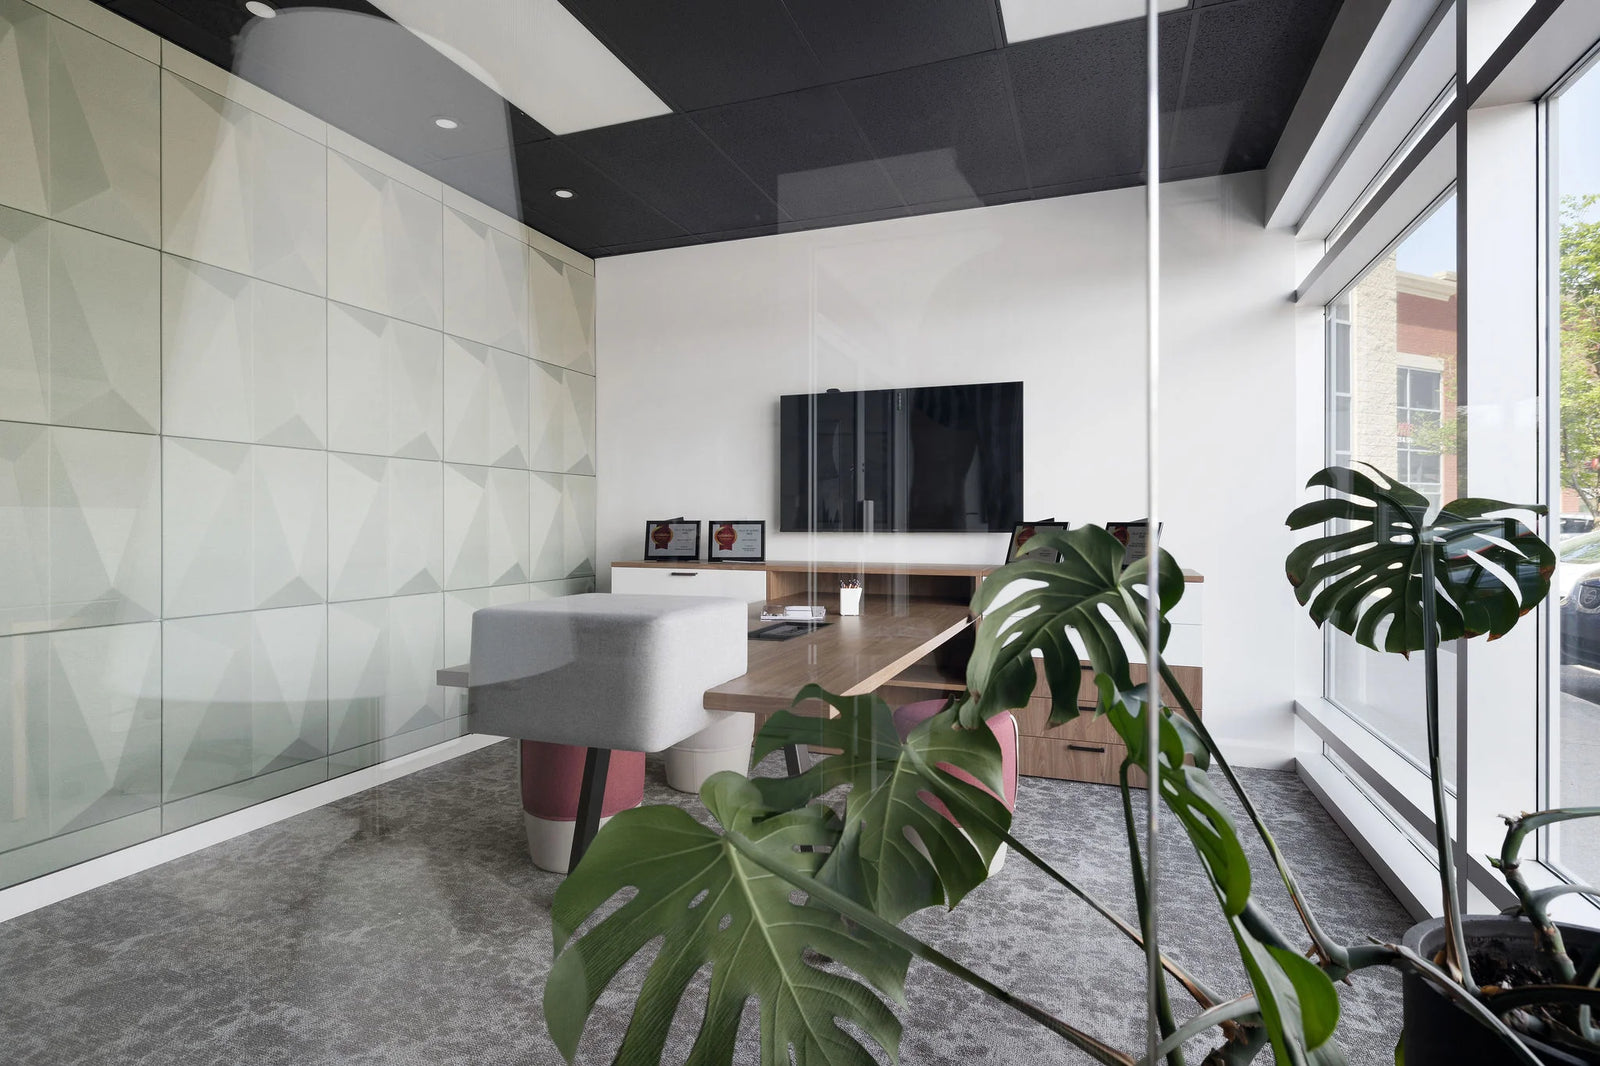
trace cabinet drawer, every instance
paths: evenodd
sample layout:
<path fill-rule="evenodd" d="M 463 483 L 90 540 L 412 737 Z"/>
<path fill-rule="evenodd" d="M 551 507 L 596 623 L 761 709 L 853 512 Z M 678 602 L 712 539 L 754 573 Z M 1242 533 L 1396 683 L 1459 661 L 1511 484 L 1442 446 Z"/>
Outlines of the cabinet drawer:
<path fill-rule="evenodd" d="M 766 596 L 766 574 L 757 570 L 719 570 L 701 567 L 687 566 L 681 569 L 625 567 L 613 567 L 612 572 L 612 592 L 620 594 L 677 595 L 734 598 L 747 603 L 764 600 Z"/>
<path fill-rule="evenodd" d="M 1171 670 L 1197 710 L 1203 710 L 1203 669 L 1195 666 L 1170 666 Z M 1093 680 L 1094 675 L 1089 669 L 1083 669 L 1077 698 L 1080 705 L 1097 703 L 1098 692 Z M 1034 698 L 1049 700 L 1051 693 L 1044 670 L 1042 659 L 1035 659 L 1036 679 Z M 1135 684 L 1144 683 L 1147 677 L 1146 667 L 1141 663 L 1130 664 L 1130 674 Z M 1163 694 L 1170 705 L 1176 705 L 1170 687 L 1163 682 Z"/>
<path fill-rule="evenodd" d="M 1019 774 L 1026 776 L 1116 785 L 1120 783 L 1120 766 L 1128 754 L 1124 744 L 1089 740 L 1067 740 L 1039 737 L 1021 736 L 1019 746 Z M 1129 782 L 1131 787 L 1144 788 L 1147 778 L 1141 769 L 1135 767 L 1130 769 Z"/>
<path fill-rule="evenodd" d="M 1127 753 L 1124 745 L 1097 741 L 1055 739 L 1032 736 L 1021 736 L 1019 744 L 1019 772 L 1025 776 L 1113 784 L 1117 784 L 1119 768 Z"/>
<path fill-rule="evenodd" d="M 1027 707 L 1014 712 L 1021 735 L 1067 740 L 1082 740 L 1100 743 L 1122 743 L 1120 736 L 1107 719 L 1091 710 L 1081 710 L 1079 716 L 1066 724 L 1053 728 L 1047 727 L 1051 703 L 1047 700 L 1030 700 Z"/>

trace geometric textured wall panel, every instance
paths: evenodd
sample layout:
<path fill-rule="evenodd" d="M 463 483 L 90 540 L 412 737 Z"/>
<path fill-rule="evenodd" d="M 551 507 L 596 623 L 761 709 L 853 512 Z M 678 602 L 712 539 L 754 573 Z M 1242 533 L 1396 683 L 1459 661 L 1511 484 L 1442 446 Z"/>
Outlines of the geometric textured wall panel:
<path fill-rule="evenodd" d="M 309 123 L 262 103 L 295 129 L 265 117 L 187 56 L 182 77 L 71 24 L 22 0 L 0 0 L 0 887 L 462 734 L 465 694 L 440 690 L 434 671 L 469 656 L 470 615 L 478 607 L 592 590 L 594 448 L 593 279 L 529 248 L 511 222 L 498 227 L 445 206 L 374 150 L 331 151 Z"/>
<path fill-rule="evenodd" d="M 444 344 L 444 458 L 450 462 L 528 469 L 530 377 L 533 361 L 518 355 L 447 335 Z"/>
<path fill-rule="evenodd" d="M 51 19 L 37 8 L 20 0 L 0 0 L 0 144 L 6 147 L 0 154 L 0 202 L 41 216 L 48 213 L 49 114 L 48 109 L 48 41 Z"/>
<path fill-rule="evenodd" d="M 160 488 L 159 440 L 155 437 L 0 422 L 0 557 L 0 630 L 17 633 L 147 620 L 159 616 Z"/>
<path fill-rule="evenodd" d="M 154 623 L 0 638 L 0 693 L 6 694 L 6 728 L 0 731 L 0 759 L 7 787 L 0 790 L 0 852 L 154 807 L 160 802 L 160 626 Z"/>
<path fill-rule="evenodd" d="M 48 183 L 52 218 L 155 248 L 159 243 L 160 178 L 159 79 L 154 65 L 96 36 L 59 20 L 51 21 L 49 75 Z"/>
<path fill-rule="evenodd" d="M 326 754 L 328 653 L 325 607 L 315 606 L 167 621 L 163 623 L 163 756 L 164 800 L 172 801 L 320 758 Z"/>
<path fill-rule="evenodd" d="M 163 257 L 162 324 L 164 431 L 179 436 L 314 448 L 324 445 L 326 413 L 326 303 L 317 297 L 235 273 L 168 255 Z"/>
<path fill-rule="evenodd" d="M 442 209 L 439 201 L 367 166 L 330 151 L 328 156 L 329 298 L 435 329 L 442 327 L 441 289 Z"/>
<path fill-rule="evenodd" d="M 328 303 L 328 446 L 334 450 L 437 460 L 442 454 L 443 338 L 441 333 L 393 318 L 336 303 Z"/>
<path fill-rule="evenodd" d="M 337 601 L 436 592 L 443 587 L 443 536 L 442 465 L 438 463 L 350 454 L 329 453 L 329 599 Z"/>
<path fill-rule="evenodd" d="M 49 406 L 52 423 L 151 433 L 159 430 L 160 407 L 159 269 L 155 250 L 59 223 L 50 224 L 49 321 Z"/>
<path fill-rule="evenodd" d="M 595 292 L 593 276 L 533 248 L 529 272 L 533 328 L 533 355 L 542 360 L 590 374 L 595 372 L 593 331 Z"/>
<path fill-rule="evenodd" d="M 49 673 L 50 834 L 71 832 L 158 806 L 161 795 L 160 625 L 152 623 L 108 626 L 24 638 L 45 646 Z"/>
<path fill-rule="evenodd" d="M 529 578 L 529 553 L 530 475 L 524 471 L 446 464 L 444 468 L 444 520 L 446 589 L 457 589 L 528 582 Z"/>
<path fill-rule="evenodd" d="M 530 464 L 533 469 L 554 472 L 594 474 L 595 430 L 595 383 L 592 377 L 534 360 L 532 364 L 530 400 Z"/>
<path fill-rule="evenodd" d="M 0 419 L 39 422 L 48 420 L 50 372 L 49 359 L 49 222 L 40 216 L 0 207 L 0 326 L 5 332 L 0 347 Z M 0 152 L 0 167 L 4 167 L 7 153 Z"/>
<path fill-rule="evenodd" d="M 219 613 L 324 601 L 326 591 L 327 551 L 326 453 L 167 437 L 163 457 L 163 614 L 167 617 Z"/>
<path fill-rule="evenodd" d="M 593 477 L 569 475 L 563 478 L 562 514 L 563 530 L 563 551 L 566 577 L 576 577 L 595 574 L 596 570 L 595 490 L 596 482 Z"/>
<path fill-rule="evenodd" d="M 523 355 L 529 354 L 529 246 L 476 219 L 446 207 L 443 213 L 443 319 L 445 332 Z"/>
<path fill-rule="evenodd" d="M 168 252 L 322 296 L 326 290 L 326 149 L 320 143 L 174 75 L 162 73 L 162 247 Z"/>
<path fill-rule="evenodd" d="M 440 594 L 331 604 L 328 608 L 330 655 L 328 738 L 331 753 L 343 751 L 437 723 L 443 719 L 444 697 L 434 675 L 443 662 L 443 603 Z"/>

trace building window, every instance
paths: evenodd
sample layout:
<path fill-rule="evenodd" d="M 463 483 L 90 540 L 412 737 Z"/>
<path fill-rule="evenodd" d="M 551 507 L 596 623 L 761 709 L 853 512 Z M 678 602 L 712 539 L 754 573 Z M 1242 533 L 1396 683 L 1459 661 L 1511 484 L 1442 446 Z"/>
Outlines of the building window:
<path fill-rule="evenodd" d="M 1416 224 L 1408 235 L 1351 285 L 1327 310 L 1329 406 L 1326 448 L 1330 464 L 1369 465 L 1424 494 L 1435 507 L 1443 496 L 1457 496 L 1454 393 L 1457 370 L 1455 201 L 1452 195 Z M 1415 706 L 1422 689 L 1422 659 L 1374 653 L 1331 627 L 1326 628 L 1326 697 L 1419 766 L 1427 755 L 1425 728 Z M 1442 704 L 1454 707 L 1456 670 L 1443 670 Z M 1445 745 L 1453 749 L 1453 730 Z"/>
<path fill-rule="evenodd" d="M 1404 366 L 1397 369 L 1396 405 L 1396 479 L 1426 496 L 1434 508 L 1440 506 L 1442 489 L 1441 472 L 1441 371 Z"/>
<path fill-rule="evenodd" d="M 1552 100 L 1554 213 L 1552 241 L 1557 260 L 1551 273 L 1558 287 L 1552 358 L 1559 358 L 1558 431 L 1552 435 L 1552 464 L 1559 473 L 1558 563 L 1554 593 L 1560 654 L 1559 697 L 1549 709 L 1546 732 L 1549 741 L 1546 788 L 1550 805 L 1583 806 L 1600 804 L 1600 531 L 1593 528 L 1600 503 L 1600 154 L 1592 132 L 1600 125 L 1600 66 L 1593 65 Z M 1593 884 L 1600 876 L 1600 836 L 1591 823 L 1573 823 L 1552 830 L 1548 857 L 1576 880 Z"/>

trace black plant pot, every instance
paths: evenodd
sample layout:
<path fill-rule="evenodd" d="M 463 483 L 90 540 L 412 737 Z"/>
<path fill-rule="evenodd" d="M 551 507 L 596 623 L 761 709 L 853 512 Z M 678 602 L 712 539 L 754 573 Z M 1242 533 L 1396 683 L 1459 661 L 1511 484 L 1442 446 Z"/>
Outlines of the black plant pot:
<path fill-rule="evenodd" d="M 1405 1066 L 1500 1066 L 1511 1061 L 1509 1049 L 1492 1032 L 1422 978 L 1408 971 L 1403 981 Z M 1463 923 L 1469 953 L 1476 958 L 1480 952 L 1496 952 L 1512 962 L 1535 966 L 1540 963 L 1530 924 L 1522 918 L 1487 916 L 1467 916 Z M 1582 1052 L 1552 1047 L 1525 1035 L 1522 1039 L 1547 1066 L 1600 1066 L 1600 1051 Z M 1405 935 L 1403 943 L 1423 957 L 1433 959 L 1444 946 L 1445 934 L 1442 918 L 1414 925 Z M 1577 960 L 1600 948 L 1600 931 L 1560 925 L 1568 952 Z"/>

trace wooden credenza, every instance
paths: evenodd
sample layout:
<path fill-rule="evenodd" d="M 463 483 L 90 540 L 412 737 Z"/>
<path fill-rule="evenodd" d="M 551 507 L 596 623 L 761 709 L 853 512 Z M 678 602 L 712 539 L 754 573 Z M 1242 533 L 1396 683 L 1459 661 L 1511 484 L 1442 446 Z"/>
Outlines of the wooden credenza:
<path fill-rule="evenodd" d="M 989 565 L 797 562 L 738 563 L 662 563 L 627 561 L 612 564 L 612 588 L 615 592 L 713 595 L 777 603 L 820 603 L 828 609 L 830 619 L 837 618 L 839 579 L 856 578 L 877 608 L 867 615 L 893 618 L 897 607 L 918 601 L 966 605 L 981 581 L 997 567 Z M 1033 698 L 1014 713 L 1020 730 L 1019 771 L 1027 776 L 1116 784 L 1127 747 L 1106 720 L 1093 714 L 1097 695 L 1086 662 L 1077 698 L 1085 714 L 1055 729 L 1047 728 L 1051 694 L 1041 667 L 1039 674 Z M 876 691 L 893 707 L 928 699 L 944 699 L 965 689 L 965 670 L 976 628 L 969 625 L 880 685 Z M 1203 577 L 1186 571 L 1185 595 L 1172 615 L 1166 659 L 1198 712 L 1203 709 Z M 1144 681 L 1143 654 L 1129 646 L 1136 681 Z M 1143 776 L 1135 772 L 1130 780 L 1142 786 Z"/>

